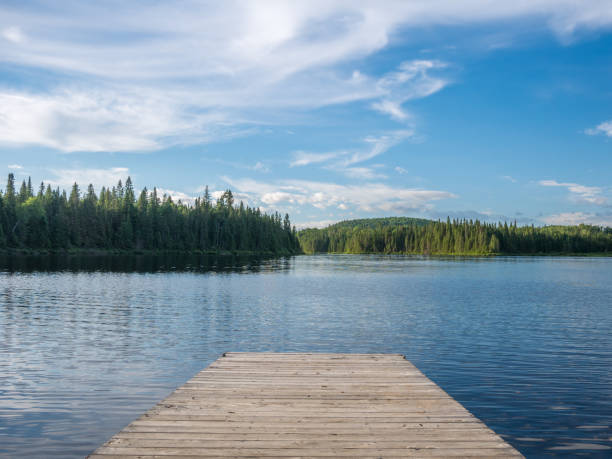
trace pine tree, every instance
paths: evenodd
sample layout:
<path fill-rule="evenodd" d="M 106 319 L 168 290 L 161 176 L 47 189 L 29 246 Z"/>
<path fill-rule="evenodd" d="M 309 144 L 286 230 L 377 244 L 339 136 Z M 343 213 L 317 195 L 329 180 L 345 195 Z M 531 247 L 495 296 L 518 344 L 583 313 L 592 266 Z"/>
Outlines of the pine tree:
<path fill-rule="evenodd" d="M 5 194 L 7 205 L 12 206 L 15 204 L 16 196 L 15 187 L 15 183 L 14 174 L 9 172 L 8 177 L 7 184 Z"/>

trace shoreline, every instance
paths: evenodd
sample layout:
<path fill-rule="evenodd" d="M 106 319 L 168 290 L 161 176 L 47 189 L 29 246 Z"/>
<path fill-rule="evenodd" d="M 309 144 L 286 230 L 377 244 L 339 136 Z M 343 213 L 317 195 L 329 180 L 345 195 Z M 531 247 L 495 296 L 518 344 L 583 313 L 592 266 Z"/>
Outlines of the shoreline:
<path fill-rule="evenodd" d="M 562 252 L 538 253 L 490 253 L 486 254 L 462 253 L 438 253 L 434 254 L 414 253 L 395 253 L 373 252 L 316 252 L 314 253 L 304 253 L 304 255 L 383 255 L 410 256 L 430 258 L 457 257 L 484 258 L 507 257 L 594 257 L 605 258 L 612 257 L 612 252 L 590 253 L 574 253 L 570 252 L 566 253 Z"/>
<path fill-rule="evenodd" d="M 12 248 L 8 249 L 0 249 L 0 255 L 31 256 L 62 256 L 66 255 L 71 256 L 151 256 L 178 255 L 217 256 L 245 256 L 280 257 L 298 255 L 301 253 L 294 253 L 287 251 L 279 251 L 275 252 L 267 251 L 254 251 L 236 250 L 232 251 L 224 250 L 207 251 L 195 250 L 157 250 L 135 249 L 41 249 Z"/>
<path fill-rule="evenodd" d="M 156 256 L 177 255 L 181 256 L 188 255 L 192 256 L 255 257 L 281 257 L 305 255 L 387 255 L 410 256 L 432 258 L 455 257 L 485 258 L 504 257 L 568 257 L 605 258 L 612 257 L 612 252 L 593 252 L 589 253 L 567 252 L 517 253 L 437 253 L 433 254 L 415 253 L 354 252 L 316 252 L 312 253 L 283 251 L 273 252 L 269 251 L 221 250 L 159 250 L 137 249 L 46 249 L 8 248 L 0 249 L 0 256 L 107 256 Z"/>

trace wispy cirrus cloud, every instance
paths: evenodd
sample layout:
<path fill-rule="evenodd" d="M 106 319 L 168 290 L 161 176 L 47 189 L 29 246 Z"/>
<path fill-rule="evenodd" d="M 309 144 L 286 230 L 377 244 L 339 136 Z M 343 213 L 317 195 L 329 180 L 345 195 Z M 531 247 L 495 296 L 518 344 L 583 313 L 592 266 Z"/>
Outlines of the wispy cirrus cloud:
<path fill-rule="evenodd" d="M 348 154 L 349 153 L 345 151 L 322 153 L 318 153 L 302 151 L 297 151 L 293 153 L 293 159 L 290 163 L 290 167 L 294 167 L 307 166 L 313 164 L 323 163 L 335 158 Z"/>
<path fill-rule="evenodd" d="M 600 205 L 605 205 L 608 203 L 608 199 L 603 194 L 603 189 L 599 187 L 581 185 L 576 183 L 564 182 L 558 182 L 554 180 L 542 180 L 538 182 L 540 186 L 551 187 L 562 187 L 567 189 L 570 193 L 570 198 L 576 202 Z"/>
<path fill-rule="evenodd" d="M 138 0 L 130 2 L 53 2 L 38 8 L 26 3 L 0 4 L 0 63 L 40 74 L 39 83 L 28 91 L 7 82 L 0 92 L 0 143 L 24 145 L 33 144 L 65 151 L 148 151 L 176 144 L 206 142 L 251 132 L 248 127 L 287 117 L 292 111 L 365 100 L 376 110 L 401 122 L 410 122 L 410 112 L 403 106 L 407 101 L 433 94 L 449 82 L 435 74 L 445 65 L 435 59 L 408 60 L 385 75 L 368 75 L 358 68 L 359 60 L 389 46 L 398 30 L 496 22 L 512 31 L 513 23 L 530 18 L 566 41 L 579 30 L 609 27 L 612 23 L 609 5 L 602 1 L 534 0 L 528 2 L 492 3 L 486 0 L 410 2 L 391 0 L 384 3 L 312 0 L 291 2 L 230 0 L 223 2 L 185 0 L 179 9 L 169 3 Z"/>
<path fill-rule="evenodd" d="M 376 136 L 368 136 L 363 139 L 364 147 L 352 150 L 350 149 L 332 152 L 319 153 L 299 151 L 294 153 L 294 157 L 290 164 L 291 167 L 305 166 L 315 164 L 323 165 L 325 169 L 334 171 L 349 177 L 364 179 L 385 178 L 385 175 L 376 171 L 377 167 L 356 166 L 356 165 L 380 156 L 394 146 L 409 138 L 413 137 L 415 131 L 408 129 L 404 129 L 389 132 Z"/>
<path fill-rule="evenodd" d="M 363 179 L 369 180 L 387 178 L 386 174 L 379 172 L 373 167 L 348 167 L 340 169 L 334 169 L 341 173 L 350 178 Z"/>
<path fill-rule="evenodd" d="M 48 95 L 29 93 L 0 93 L 0 144 L 36 144 L 66 152 L 81 151 L 147 151 L 154 150 L 176 143 L 192 143 L 203 142 L 219 134 L 222 129 L 229 137 L 241 134 L 238 130 L 233 128 L 222 113 L 190 113 L 177 109 L 170 94 L 162 95 L 141 90 L 132 92 L 104 90 L 73 91 L 67 90 Z"/>
<path fill-rule="evenodd" d="M 18 44 L 24 41 L 25 37 L 20 28 L 15 26 L 5 27 L 1 32 L 1 36 L 6 40 L 13 43 Z"/>
<path fill-rule="evenodd" d="M 369 136 L 364 139 L 367 147 L 362 150 L 358 150 L 350 153 L 338 163 L 345 167 L 346 167 L 369 160 L 382 154 L 391 148 L 404 140 L 414 136 L 415 133 L 413 129 L 403 129 L 389 132 L 378 136 Z"/>
<path fill-rule="evenodd" d="M 458 4 L 452 0 L 433 0 L 426 2 L 387 1 L 384 5 L 368 2 L 311 0 L 290 2 L 263 0 L 256 4 L 243 0 L 221 2 L 186 0 L 180 9 L 173 5 L 136 0 L 128 3 L 113 3 L 113 9 L 104 1 L 94 3 L 60 2 L 38 9 L 25 5 L 21 8 L 8 4 L 0 7 L 3 35 L 7 41 L 14 44 L 16 32 L 29 36 L 22 49 L 4 45 L 1 50 L 5 61 L 114 78 L 135 79 L 217 76 L 239 77 L 242 72 L 274 81 L 310 68 L 322 67 L 373 53 L 387 45 L 393 33 L 400 27 L 442 26 L 519 20 L 531 17 L 548 26 L 555 34 L 566 39 L 580 29 L 594 29 L 611 26 L 612 14 L 606 2 L 587 0 L 577 4 L 572 0 L 532 0 L 528 2 L 492 3 L 487 0 L 468 0 Z"/>
<path fill-rule="evenodd" d="M 396 120 L 404 122 L 410 119 L 410 115 L 402 109 L 402 104 L 409 100 L 427 97 L 443 89 L 449 83 L 445 78 L 433 76 L 430 71 L 446 67 L 445 63 L 432 60 L 414 60 L 401 63 L 398 70 L 386 75 L 377 82 L 377 86 L 381 93 L 385 94 L 380 101 L 372 103 L 372 108 L 391 117 Z"/>

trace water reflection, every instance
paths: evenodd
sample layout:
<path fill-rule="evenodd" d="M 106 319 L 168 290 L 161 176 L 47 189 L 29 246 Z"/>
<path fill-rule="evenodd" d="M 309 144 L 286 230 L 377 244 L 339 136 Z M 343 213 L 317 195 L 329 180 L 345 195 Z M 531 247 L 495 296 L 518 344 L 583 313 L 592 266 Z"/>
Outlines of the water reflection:
<path fill-rule="evenodd" d="M 236 255 L 212 255 L 180 253 L 140 254 L 75 254 L 53 253 L 48 255 L 32 255 L 0 254 L 0 271 L 15 273 L 50 272 L 118 272 L 131 273 L 180 272 L 184 271 L 201 272 L 247 272 L 278 271 L 290 268 L 289 258 L 284 257 L 280 258 L 256 256 Z"/>
<path fill-rule="evenodd" d="M 608 457 L 612 446 L 612 259 L 548 258 L 484 258 L 480 259 L 367 256 L 306 256 L 276 260 L 183 258 L 65 259 L 52 261 L 3 259 L 0 274 L 0 454 L 9 457 L 81 457 L 226 351 L 396 352 L 404 354 L 437 383 L 529 457 L 582 455 Z"/>

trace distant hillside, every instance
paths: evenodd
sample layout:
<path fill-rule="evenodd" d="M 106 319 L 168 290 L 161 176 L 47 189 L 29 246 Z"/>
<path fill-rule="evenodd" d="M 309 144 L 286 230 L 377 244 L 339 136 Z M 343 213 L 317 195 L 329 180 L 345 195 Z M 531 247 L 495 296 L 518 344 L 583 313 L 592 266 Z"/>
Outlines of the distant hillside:
<path fill-rule="evenodd" d="M 327 227 L 327 229 L 340 228 L 371 228 L 393 226 L 404 226 L 409 225 L 424 226 L 432 222 L 431 220 L 419 218 L 405 217 L 385 217 L 381 218 L 372 218 L 348 220 L 342 221 Z"/>
<path fill-rule="evenodd" d="M 306 253 L 374 253 L 397 254 L 455 255 L 532 254 L 589 254 L 612 255 L 612 229 L 589 225 L 537 227 L 503 223 L 487 223 L 478 221 L 456 220 L 444 222 L 405 217 L 388 217 L 345 221 L 320 229 L 304 229 L 298 233 L 301 249 Z"/>

